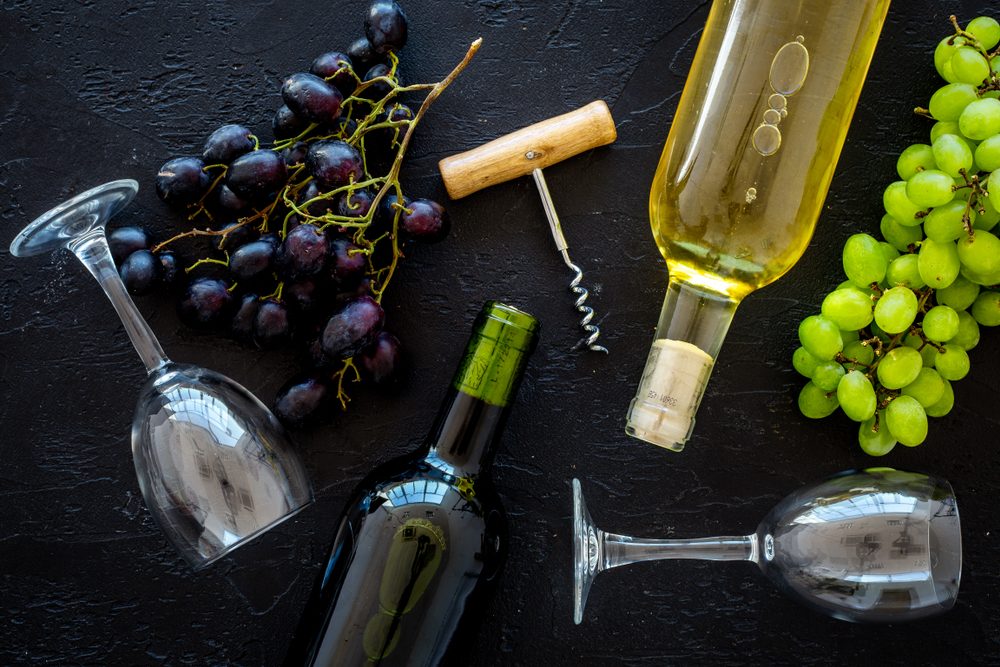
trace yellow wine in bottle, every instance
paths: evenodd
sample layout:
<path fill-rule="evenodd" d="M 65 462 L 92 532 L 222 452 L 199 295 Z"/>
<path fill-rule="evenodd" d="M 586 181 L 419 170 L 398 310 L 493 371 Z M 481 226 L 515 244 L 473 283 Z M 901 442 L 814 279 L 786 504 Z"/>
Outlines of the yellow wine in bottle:
<path fill-rule="evenodd" d="M 659 325 L 638 392 L 630 407 L 626 431 L 631 435 L 675 451 L 682 449 L 693 428 L 694 415 L 738 302 L 749 293 L 776 280 L 796 263 L 812 237 L 888 8 L 889 0 L 715 0 L 700 42 L 652 184 L 649 213 L 655 240 L 667 263 L 670 279 Z"/>

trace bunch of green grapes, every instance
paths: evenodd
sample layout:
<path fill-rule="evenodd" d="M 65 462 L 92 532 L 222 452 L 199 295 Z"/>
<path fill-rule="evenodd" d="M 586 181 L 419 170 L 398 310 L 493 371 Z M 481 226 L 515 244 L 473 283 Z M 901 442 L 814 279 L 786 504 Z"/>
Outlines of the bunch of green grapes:
<path fill-rule="evenodd" d="M 930 131 L 930 144 L 914 144 L 902 151 L 897 162 L 898 179 L 884 190 L 883 201 L 886 213 L 880 222 L 881 241 L 868 234 L 855 234 L 846 241 L 843 253 L 844 282 L 822 300 L 821 313 L 804 318 L 797 331 L 801 345 L 792 355 L 794 368 L 809 380 L 798 396 L 799 409 L 808 418 L 824 418 L 840 408 L 849 418 L 860 423 L 858 440 L 863 451 L 876 457 L 887 453 L 898 443 L 910 447 L 920 445 L 928 434 L 928 417 L 942 417 L 952 409 L 955 398 L 950 384 L 970 372 L 969 351 L 979 343 L 981 326 L 1000 326 L 1000 240 L 994 230 L 1000 220 L 1000 40 L 1000 23 L 989 17 L 976 17 L 963 30 L 952 16 L 955 33 L 941 41 L 933 54 L 937 72 L 948 82 L 930 98 L 929 108 L 915 111 L 936 121 Z"/>

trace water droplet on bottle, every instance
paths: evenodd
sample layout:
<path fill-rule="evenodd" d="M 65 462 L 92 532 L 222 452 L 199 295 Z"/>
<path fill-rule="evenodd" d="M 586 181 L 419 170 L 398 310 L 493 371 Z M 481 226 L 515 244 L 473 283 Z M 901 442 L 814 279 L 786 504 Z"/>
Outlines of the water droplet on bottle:
<path fill-rule="evenodd" d="M 770 96 L 768 100 L 768 104 L 771 109 L 780 110 L 778 111 L 785 109 L 787 105 L 787 98 L 780 94 L 775 93 Z"/>
<path fill-rule="evenodd" d="M 777 152 L 781 144 L 781 134 L 776 126 L 764 123 L 757 127 L 753 134 L 752 140 L 753 146 L 760 154 L 766 157 L 772 155 Z"/>
<path fill-rule="evenodd" d="M 773 109 L 769 109 L 764 112 L 763 117 L 764 123 L 770 125 L 776 125 L 781 122 L 782 117 L 779 111 Z"/>
<path fill-rule="evenodd" d="M 757 196 L 757 191 L 755 187 L 751 187 L 746 190 L 745 199 L 747 204 L 749 204 L 756 200 Z"/>

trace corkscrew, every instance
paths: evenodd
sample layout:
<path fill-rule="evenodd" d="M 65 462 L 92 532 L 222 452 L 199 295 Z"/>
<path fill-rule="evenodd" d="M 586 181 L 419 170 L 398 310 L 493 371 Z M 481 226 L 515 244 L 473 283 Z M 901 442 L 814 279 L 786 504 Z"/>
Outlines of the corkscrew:
<path fill-rule="evenodd" d="M 570 259 L 566 239 L 542 170 L 547 167 L 592 148 L 613 143 L 617 137 L 614 121 L 605 102 L 598 100 L 571 112 L 545 120 L 489 142 L 476 148 L 441 160 L 438 166 L 451 199 L 458 199 L 490 186 L 531 173 L 537 187 L 552 236 L 565 264 L 574 274 L 568 289 L 576 296 L 574 307 L 581 315 L 579 325 L 585 334 L 573 348 L 608 353 L 607 348 L 596 343 L 601 333 L 598 325 L 593 323 L 594 309 L 586 305 L 590 293 L 582 284 L 584 276 L 582 269 Z"/>

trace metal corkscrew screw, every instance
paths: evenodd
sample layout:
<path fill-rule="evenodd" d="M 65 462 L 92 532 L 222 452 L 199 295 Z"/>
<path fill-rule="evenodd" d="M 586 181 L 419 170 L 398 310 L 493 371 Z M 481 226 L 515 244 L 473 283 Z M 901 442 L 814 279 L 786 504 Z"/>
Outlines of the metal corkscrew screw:
<path fill-rule="evenodd" d="M 567 242 L 552 200 L 542 169 L 592 148 L 612 143 L 617 137 L 614 121 L 606 104 L 598 100 L 576 110 L 532 125 L 473 149 L 441 160 L 439 168 L 450 197 L 456 200 L 483 188 L 531 173 L 536 183 L 553 238 L 566 266 L 574 273 L 568 289 L 576 296 L 573 306 L 581 316 L 579 324 L 585 335 L 573 348 L 608 353 L 607 348 L 596 343 L 601 334 L 599 326 L 593 323 L 594 309 L 586 303 L 591 294 L 583 285 L 583 270 L 570 259 Z"/>

